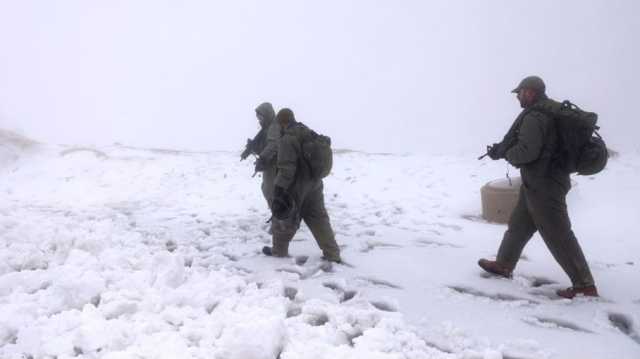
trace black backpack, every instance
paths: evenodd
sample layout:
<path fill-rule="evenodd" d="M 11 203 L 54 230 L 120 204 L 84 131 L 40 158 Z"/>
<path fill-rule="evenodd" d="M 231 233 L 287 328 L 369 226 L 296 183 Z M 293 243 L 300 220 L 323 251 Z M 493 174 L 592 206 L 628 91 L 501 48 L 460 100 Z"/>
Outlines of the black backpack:
<path fill-rule="evenodd" d="M 331 146 L 331 139 L 327 136 L 319 134 L 300 123 L 304 130 L 301 137 L 302 153 L 303 157 L 310 169 L 312 178 L 318 180 L 326 177 L 331 173 L 333 162 L 333 152 Z"/>
<path fill-rule="evenodd" d="M 560 102 L 549 100 L 536 105 L 532 110 L 537 110 L 550 116 L 554 119 L 558 136 L 557 150 L 553 157 L 552 162 L 553 168 L 569 173 L 577 173 L 581 175 L 592 175 L 598 173 L 604 169 L 607 163 L 609 155 L 605 142 L 597 131 L 600 127 L 596 125 L 599 116 L 592 112 L 584 111 L 574 104 L 567 100 Z"/>

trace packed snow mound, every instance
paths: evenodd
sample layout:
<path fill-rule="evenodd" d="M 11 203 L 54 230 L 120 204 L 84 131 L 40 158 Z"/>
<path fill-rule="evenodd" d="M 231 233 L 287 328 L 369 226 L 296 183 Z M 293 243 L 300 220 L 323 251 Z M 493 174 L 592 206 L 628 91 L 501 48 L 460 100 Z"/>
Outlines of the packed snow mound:
<path fill-rule="evenodd" d="M 1 167 L 16 160 L 24 153 L 34 148 L 37 144 L 37 142 L 28 138 L 10 131 L 0 129 L 0 167 Z"/>
<path fill-rule="evenodd" d="M 29 149 L 37 145 L 37 142 L 24 136 L 23 136 L 11 131 L 0 129 L 0 146 L 12 146 L 16 148 L 22 149 L 24 150 Z"/>

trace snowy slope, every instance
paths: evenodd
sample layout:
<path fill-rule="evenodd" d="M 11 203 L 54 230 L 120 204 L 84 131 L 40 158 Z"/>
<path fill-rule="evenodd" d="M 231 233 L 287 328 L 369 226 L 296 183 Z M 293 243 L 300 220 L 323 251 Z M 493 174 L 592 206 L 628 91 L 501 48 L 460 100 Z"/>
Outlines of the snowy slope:
<path fill-rule="evenodd" d="M 476 265 L 477 258 L 494 255 L 505 227 L 480 221 L 479 189 L 486 181 L 504 176 L 504 163 L 475 161 L 474 156 L 375 155 L 346 151 L 336 155 L 334 174 L 325 181 L 327 205 L 347 264 L 330 266 L 320 260 L 320 252 L 305 227 L 292 242 L 290 259 L 262 257 L 259 249 L 270 242 L 265 221 L 270 218 L 249 161 L 240 163 L 236 153 L 195 153 L 114 146 L 96 149 L 41 145 L 38 151 L 19 156 L 0 168 L 0 358 L 273 358 L 640 358 L 640 229 L 635 225 L 640 217 L 640 155 L 624 155 L 612 161 L 607 171 L 593 178 L 579 178 L 568 199 L 574 228 L 591 266 L 603 299 L 561 300 L 552 293 L 570 283 L 537 236 L 530 243 L 512 281 L 486 277 Z"/>
<path fill-rule="evenodd" d="M 37 147 L 37 143 L 34 141 L 10 131 L 0 129 L 0 168 L 7 165 L 16 160 L 22 155 L 26 154 L 32 151 Z"/>

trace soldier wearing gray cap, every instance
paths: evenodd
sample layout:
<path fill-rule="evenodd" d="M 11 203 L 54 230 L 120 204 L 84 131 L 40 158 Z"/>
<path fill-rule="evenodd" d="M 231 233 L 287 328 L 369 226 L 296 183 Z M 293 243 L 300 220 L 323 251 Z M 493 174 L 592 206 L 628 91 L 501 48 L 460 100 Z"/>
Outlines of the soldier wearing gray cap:
<path fill-rule="evenodd" d="M 512 213 L 495 261 L 480 259 L 478 263 L 485 271 L 505 277 L 510 278 L 525 246 L 535 233 L 539 232 L 550 252 L 570 278 L 573 286 L 556 292 L 559 296 L 571 299 L 577 295 L 598 296 L 592 275 L 582 250 L 572 230 L 565 197 L 570 189 L 570 174 L 552 166 L 552 160 L 558 145 L 558 137 L 553 118 L 537 109 L 547 101 L 551 101 L 546 94 L 545 82 L 539 76 L 530 76 L 523 79 L 512 92 L 516 94 L 523 110 L 517 118 L 502 142 L 489 147 L 488 155 L 495 160 L 504 158 L 511 164 L 520 169 L 522 181 L 518 203 Z"/>
<path fill-rule="evenodd" d="M 535 91 L 540 94 L 546 94 L 546 86 L 544 82 L 540 77 L 536 76 L 528 76 L 522 80 L 516 88 L 511 91 L 513 93 L 518 94 L 521 90 L 526 89 L 530 89 Z"/>

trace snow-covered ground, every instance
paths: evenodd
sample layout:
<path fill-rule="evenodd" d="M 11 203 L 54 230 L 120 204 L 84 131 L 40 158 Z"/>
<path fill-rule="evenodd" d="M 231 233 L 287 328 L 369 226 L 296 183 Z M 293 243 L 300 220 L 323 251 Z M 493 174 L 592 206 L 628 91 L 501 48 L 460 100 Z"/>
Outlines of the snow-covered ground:
<path fill-rule="evenodd" d="M 554 297 L 554 290 L 570 284 L 537 235 L 530 243 L 512 281 L 488 277 L 475 265 L 478 258 L 494 255 L 505 227 L 480 220 L 480 186 L 504 175 L 505 163 L 475 160 L 475 156 L 384 155 L 342 151 L 336 155 L 334 173 L 324 182 L 327 204 L 346 265 L 329 265 L 319 260 L 321 254 L 305 227 L 290 246 L 292 258 L 276 259 L 262 256 L 259 249 L 270 241 L 265 221 L 270 217 L 249 161 L 240 162 L 236 153 L 196 153 L 115 146 L 98 149 L 37 145 L 32 150 L 5 144 L 0 155 L 0 358 L 217 358 L 221 359 L 408 358 L 640 358 L 640 155 L 626 154 L 612 160 L 606 171 L 592 178 L 578 177 L 568 200 L 575 231 L 589 261 L 603 298 L 568 301 Z"/>

